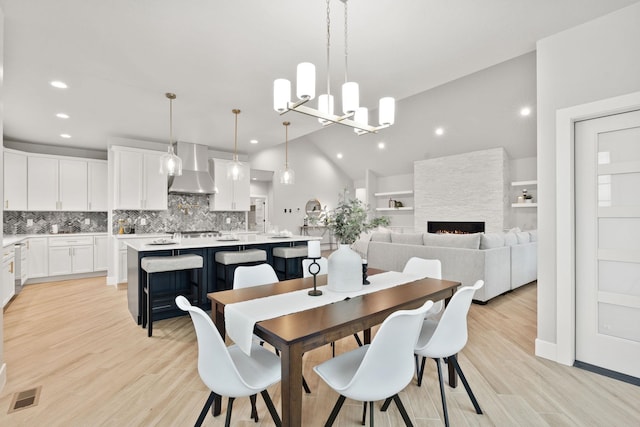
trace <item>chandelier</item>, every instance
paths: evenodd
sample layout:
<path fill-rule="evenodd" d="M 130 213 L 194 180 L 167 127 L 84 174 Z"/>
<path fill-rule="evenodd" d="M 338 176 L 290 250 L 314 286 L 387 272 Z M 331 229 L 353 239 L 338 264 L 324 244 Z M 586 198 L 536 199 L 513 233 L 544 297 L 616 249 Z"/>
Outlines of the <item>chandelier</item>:
<path fill-rule="evenodd" d="M 243 179 L 245 174 L 245 165 L 238 160 L 237 148 L 238 128 L 238 115 L 241 111 L 238 109 L 233 109 L 232 112 L 235 116 L 234 149 L 233 160 L 227 164 L 227 178 L 235 181 L 239 181 Z"/>
<path fill-rule="evenodd" d="M 345 82 L 342 86 L 342 109 L 343 115 L 334 115 L 334 98 L 331 93 L 330 80 L 330 0 L 326 0 L 327 44 L 327 92 L 319 96 L 317 110 L 304 104 L 315 98 L 315 85 L 316 73 L 314 64 L 307 62 L 300 63 L 297 67 L 296 86 L 296 94 L 299 101 L 291 102 L 291 82 L 286 79 L 275 79 L 274 84 L 274 109 L 281 115 L 290 111 L 294 111 L 318 118 L 323 126 L 335 123 L 352 127 L 357 134 L 375 133 L 379 130 L 393 125 L 395 118 L 395 100 L 391 97 L 384 97 L 379 100 L 379 126 L 368 125 L 368 109 L 359 105 L 359 87 L 357 82 L 349 81 L 348 76 L 347 0 L 339 0 L 344 3 L 345 73 Z"/>
<path fill-rule="evenodd" d="M 290 124 L 290 122 L 286 121 L 282 123 L 285 127 L 285 165 L 284 169 L 280 172 L 280 183 L 285 185 L 289 185 L 294 184 L 295 178 L 295 174 L 294 170 L 289 167 L 288 160 L 288 127 Z"/>
<path fill-rule="evenodd" d="M 174 93 L 166 93 L 165 95 L 169 100 L 170 106 L 169 113 L 169 143 L 167 153 L 163 154 L 160 159 L 160 166 L 159 173 L 165 175 L 171 176 L 178 175 L 176 176 L 182 175 L 182 160 L 176 155 L 174 151 L 172 129 L 172 103 L 176 96 Z"/>

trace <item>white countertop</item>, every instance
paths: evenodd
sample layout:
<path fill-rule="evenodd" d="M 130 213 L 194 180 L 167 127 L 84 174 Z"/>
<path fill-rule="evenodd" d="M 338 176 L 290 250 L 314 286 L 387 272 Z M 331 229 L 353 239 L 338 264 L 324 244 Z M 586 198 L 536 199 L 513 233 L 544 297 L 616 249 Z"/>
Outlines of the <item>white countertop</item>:
<path fill-rule="evenodd" d="M 145 239 L 132 239 L 124 241 L 128 246 L 138 251 L 153 251 L 210 247 L 219 247 L 238 246 L 290 242 L 305 242 L 311 240 L 320 240 L 320 237 L 310 236 L 302 236 L 294 235 L 290 237 L 280 237 L 272 235 L 262 234 L 238 234 L 236 240 L 223 240 L 230 237 L 228 235 L 212 238 L 182 238 L 180 242 L 175 241 L 165 235 L 161 237 L 152 237 Z M 154 241 L 168 244 L 152 244 Z"/>
<path fill-rule="evenodd" d="M 4 235 L 2 241 L 2 246 L 5 247 L 24 241 L 30 238 L 62 237 L 84 236 L 107 235 L 107 232 L 87 232 L 85 233 L 63 233 L 55 234 L 51 233 L 45 234 L 30 234 L 8 235 Z"/>

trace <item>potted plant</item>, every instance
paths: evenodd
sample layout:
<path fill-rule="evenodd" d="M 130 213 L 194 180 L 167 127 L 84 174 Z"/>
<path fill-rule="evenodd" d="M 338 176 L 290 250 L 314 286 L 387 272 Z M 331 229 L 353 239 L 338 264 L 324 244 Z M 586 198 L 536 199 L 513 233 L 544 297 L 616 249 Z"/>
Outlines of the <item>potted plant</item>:
<path fill-rule="evenodd" d="M 368 221 L 367 207 L 359 200 L 348 198 L 346 190 L 340 198 L 337 207 L 327 215 L 327 226 L 339 243 L 339 248 L 328 257 L 328 275 L 327 286 L 329 290 L 341 292 L 355 291 L 361 289 L 363 283 L 362 274 L 362 258 L 354 251 L 350 247 L 360 236 L 362 232 L 369 230 L 373 227 Z"/>

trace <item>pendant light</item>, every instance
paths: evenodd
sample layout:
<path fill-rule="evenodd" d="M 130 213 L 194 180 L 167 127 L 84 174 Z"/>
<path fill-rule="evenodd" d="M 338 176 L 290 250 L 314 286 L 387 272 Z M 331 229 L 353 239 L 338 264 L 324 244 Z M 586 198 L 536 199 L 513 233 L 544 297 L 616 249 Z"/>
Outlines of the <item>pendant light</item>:
<path fill-rule="evenodd" d="M 160 159 L 160 166 L 159 173 L 168 176 L 177 176 L 182 175 L 182 160 L 175 154 L 174 149 L 172 127 L 172 103 L 176 96 L 174 93 L 166 93 L 165 95 L 169 100 L 170 105 L 169 112 L 169 143 L 167 153 L 163 154 Z"/>
<path fill-rule="evenodd" d="M 295 183 L 295 173 L 293 169 L 289 168 L 288 161 L 288 127 L 290 124 L 290 122 L 286 121 L 282 123 L 285 127 L 285 165 L 284 169 L 280 172 L 280 183 L 286 185 L 290 185 Z"/>
<path fill-rule="evenodd" d="M 234 146 L 234 150 L 233 159 L 227 166 L 227 179 L 235 181 L 239 181 L 243 179 L 245 175 L 245 165 L 238 160 L 237 149 L 238 125 L 238 115 L 241 111 L 238 109 L 233 109 L 232 112 L 235 116 L 235 127 Z"/>
<path fill-rule="evenodd" d="M 380 99 L 378 104 L 379 126 L 373 126 L 368 123 L 368 109 L 359 106 L 359 84 L 348 79 L 348 0 L 340 0 L 344 5 L 344 36 L 345 80 L 342 86 L 342 115 L 334 114 L 334 97 L 331 93 L 330 82 L 330 46 L 331 42 L 330 31 L 330 0 L 326 0 L 326 21 L 327 85 L 327 91 L 318 97 L 317 109 L 304 105 L 315 97 L 315 66 L 307 62 L 299 64 L 297 70 L 297 85 L 296 89 L 297 101 L 291 101 L 291 82 L 286 79 L 276 79 L 273 86 L 274 100 L 273 108 L 281 115 L 290 111 L 294 111 L 317 118 L 323 126 L 335 123 L 352 127 L 357 134 L 375 133 L 394 124 L 395 118 L 395 100 L 391 97 L 384 97 Z"/>

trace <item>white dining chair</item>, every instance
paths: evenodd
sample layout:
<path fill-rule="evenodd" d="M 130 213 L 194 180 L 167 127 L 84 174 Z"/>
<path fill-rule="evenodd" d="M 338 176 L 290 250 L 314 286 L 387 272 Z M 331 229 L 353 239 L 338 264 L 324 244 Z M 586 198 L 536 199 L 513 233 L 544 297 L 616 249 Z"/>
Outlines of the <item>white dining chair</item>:
<path fill-rule="evenodd" d="M 418 275 L 421 278 L 430 277 L 428 278 L 442 279 L 442 272 L 441 261 L 437 259 L 425 259 L 416 257 L 412 257 L 407 262 L 403 270 L 403 273 Z M 444 300 L 437 300 L 432 307 L 427 313 L 425 317 L 435 317 L 441 312 L 444 306 Z"/>
<path fill-rule="evenodd" d="M 478 280 L 474 285 L 461 288 L 453 296 L 446 307 L 439 321 L 428 319 L 424 320 L 415 349 L 415 355 L 423 357 L 422 366 L 418 373 L 418 386 L 421 385 L 424 372 L 424 363 L 427 357 L 435 360 L 438 373 L 445 425 L 449 427 L 449 422 L 445 394 L 444 384 L 440 360 L 444 358 L 453 365 L 461 380 L 477 414 L 483 413 L 458 363 L 456 354 L 462 350 L 466 344 L 468 338 L 467 317 L 474 293 L 484 285 L 484 280 Z"/>
<path fill-rule="evenodd" d="M 332 426 L 346 398 L 364 402 L 362 424 L 365 425 L 367 401 L 370 408 L 370 425 L 374 426 L 373 402 L 389 398 L 394 400 L 406 425 L 411 426 L 411 422 L 398 394 L 402 390 L 410 383 L 413 377 L 412 360 L 417 339 L 426 311 L 433 305 L 433 301 L 428 301 L 419 308 L 412 310 L 401 310 L 393 313 L 385 319 L 371 343 L 328 360 L 312 369 L 333 389 L 340 395 L 325 425 Z"/>
<path fill-rule="evenodd" d="M 180 295 L 175 298 L 176 304 L 180 309 L 189 313 L 195 328 L 198 346 L 198 371 L 203 383 L 212 391 L 195 424 L 201 426 L 216 396 L 228 396 L 228 401 L 226 414 L 225 427 L 230 426 L 231 415 L 234 398 L 250 396 L 252 405 L 252 417 L 257 422 L 258 416 L 255 404 L 255 395 L 260 392 L 276 425 L 281 426 L 281 420 L 266 389 L 281 380 L 281 361 L 275 354 L 253 343 L 250 357 L 235 345 L 227 347 L 209 315 L 199 308 L 191 305 L 185 297 Z"/>
<path fill-rule="evenodd" d="M 233 289 L 237 289 L 279 282 L 276 272 L 270 264 L 265 263 L 252 266 L 241 266 L 237 267 L 234 274 Z"/>

